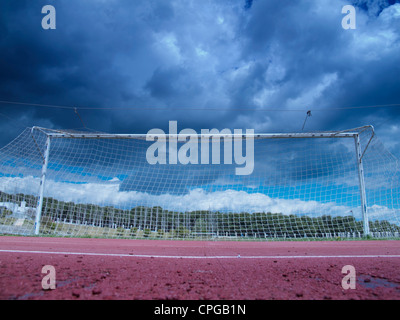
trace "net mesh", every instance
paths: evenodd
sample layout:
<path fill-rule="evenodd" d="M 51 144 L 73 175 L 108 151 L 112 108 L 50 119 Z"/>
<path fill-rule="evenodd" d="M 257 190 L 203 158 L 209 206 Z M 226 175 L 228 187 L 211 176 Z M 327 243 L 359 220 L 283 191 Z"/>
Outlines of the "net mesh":
<path fill-rule="evenodd" d="M 51 135 L 57 133 L 49 129 L 28 129 L 0 151 L 0 233 L 31 235 L 35 234 L 35 220 L 39 212 L 40 186 L 44 180 L 43 204 L 40 211 L 39 235 L 49 235 L 79 237 L 179 239 L 256 240 L 355 238 L 364 236 L 357 161 L 354 138 L 328 138 L 260 137 L 254 140 L 254 169 L 249 175 L 238 175 L 236 169 L 244 166 L 225 161 L 224 142 L 220 144 L 221 163 L 190 164 L 150 164 L 145 154 L 155 142 L 133 136 L 84 136 L 88 133 L 71 136 L 71 132 L 59 131 L 64 137 Z M 362 147 L 367 211 L 371 237 L 398 237 L 400 229 L 399 183 L 400 179 L 399 162 L 368 129 L 358 129 Z M 46 140 L 51 136 L 47 166 L 44 178 L 42 172 L 46 157 Z M 178 142 L 177 147 L 179 151 L 187 142 Z M 171 155 L 166 141 L 167 158 Z"/>

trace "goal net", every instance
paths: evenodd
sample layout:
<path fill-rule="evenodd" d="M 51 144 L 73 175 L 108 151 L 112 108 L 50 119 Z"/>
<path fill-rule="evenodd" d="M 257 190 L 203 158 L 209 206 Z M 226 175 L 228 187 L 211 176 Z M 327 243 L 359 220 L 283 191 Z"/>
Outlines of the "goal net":
<path fill-rule="evenodd" d="M 13 141 L 0 150 L 0 234 L 47 235 L 78 237 L 172 239 L 258 240 L 313 239 L 375 237 L 398 237 L 400 230 L 400 177 L 399 162 L 383 145 L 375 135 L 372 126 L 343 131 L 283 134 L 254 134 L 249 141 L 247 135 L 210 134 L 208 147 L 209 155 L 203 156 L 199 138 L 197 151 L 187 142 L 192 138 L 174 139 L 166 134 L 164 142 L 148 135 L 122 135 L 35 128 L 27 128 Z M 247 152 L 253 152 L 247 163 L 238 161 Z M 237 173 L 247 165 L 249 169 L 245 175 Z M 251 141 L 254 149 L 246 150 Z"/>

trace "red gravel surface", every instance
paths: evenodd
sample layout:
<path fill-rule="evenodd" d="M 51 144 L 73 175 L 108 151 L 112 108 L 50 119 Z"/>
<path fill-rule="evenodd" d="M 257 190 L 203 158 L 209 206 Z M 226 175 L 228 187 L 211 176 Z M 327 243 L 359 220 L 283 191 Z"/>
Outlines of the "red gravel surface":
<path fill-rule="evenodd" d="M 9 237 L 2 236 L 0 240 L 0 300 L 20 299 L 24 300 L 33 299 L 47 300 L 62 299 L 163 300 L 290 300 L 301 299 L 310 300 L 375 299 L 379 300 L 400 299 L 400 241 L 352 241 L 310 242 L 218 242 L 88 239 Z M 44 265 L 53 266 L 55 271 L 56 289 L 47 291 L 42 288 L 42 279 L 47 275 L 41 271 Z M 342 273 L 342 268 L 347 265 L 354 266 L 356 273 L 356 288 L 344 290 L 342 286 L 342 279 L 347 275 Z"/>

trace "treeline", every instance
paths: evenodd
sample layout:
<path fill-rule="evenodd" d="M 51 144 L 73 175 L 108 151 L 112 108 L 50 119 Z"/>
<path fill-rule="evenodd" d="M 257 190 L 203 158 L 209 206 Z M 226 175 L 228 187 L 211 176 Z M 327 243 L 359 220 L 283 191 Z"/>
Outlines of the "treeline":
<path fill-rule="evenodd" d="M 200 210 L 184 212 L 166 210 L 160 207 L 152 207 L 138 206 L 128 210 L 116 208 L 111 206 L 102 206 L 91 204 L 79 204 L 61 201 L 51 198 L 44 198 L 42 216 L 47 221 L 60 222 L 116 228 L 155 231 L 161 233 L 175 233 L 180 237 L 187 237 L 191 235 L 209 235 L 255 237 L 322 237 L 329 233 L 333 234 L 346 233 L 363 233 L 363 221 L 358 221 L 352 216 L 337 216 L 323 215 L 319 217 L 313 217 L 302 215 L 287 215 L 280 213 L 263 212 L 249 213 L 229 213 L 214 211 Z M 22 200 L 26 201 L 27 206 L 36 207 L 37 197 L 23 194 L 10 195 L 0 192 L 0 201 L 12 201 L 20 204 Z M 370 221 L 370 231 L 375 232 L 400 232 L 400 227 L 385 220 Z"/>

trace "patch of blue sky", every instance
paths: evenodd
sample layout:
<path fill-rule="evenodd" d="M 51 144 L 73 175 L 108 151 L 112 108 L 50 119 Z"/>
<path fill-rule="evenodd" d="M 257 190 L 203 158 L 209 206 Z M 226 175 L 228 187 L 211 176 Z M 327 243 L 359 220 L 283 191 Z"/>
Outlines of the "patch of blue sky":
<path fill-rule="evenodd" d="M 57 162 L 52 162 L 48 164 L 49 175 L 53 179 L 58 182 L 62 182 L 76 184 L 81 184 L 88 183 L 94 181 L 73 181 L 73 179 L 68 179 L 62 178 L 66 175 L 72 174 L 75 179 L 92 177 L 96 178 L 102 182 L 106 181 L 110 181 L 116 178 L 121 181 L 122 181 L 128 177 L 128 174 L 105 175 L 99 174 L 94 171 L 92 167 L 80 166 L 71 166 L 67 165 Z M 60 176 L 56 174 L 52 175 L 51 171 L 57 172 L 61 172 L 64 174 Z"/>
<path fill-rule="evenodd" d="M 16 174 L 12 174 L 0 172 L 0 177 L 15 178 L 24 178 L 24 175 L 22 173 Z"/>
<path fill-rule="evenodd" d="M 11 157 L 13 158 L 7 158 L 3 161 L 2 161 L 0 165 L 6 167 L 16 168 L 20 167 L 29 168 L 27 169 L 41 170 L 42 166 L 27 159 L 21 158 L 17 158 Z"/>

